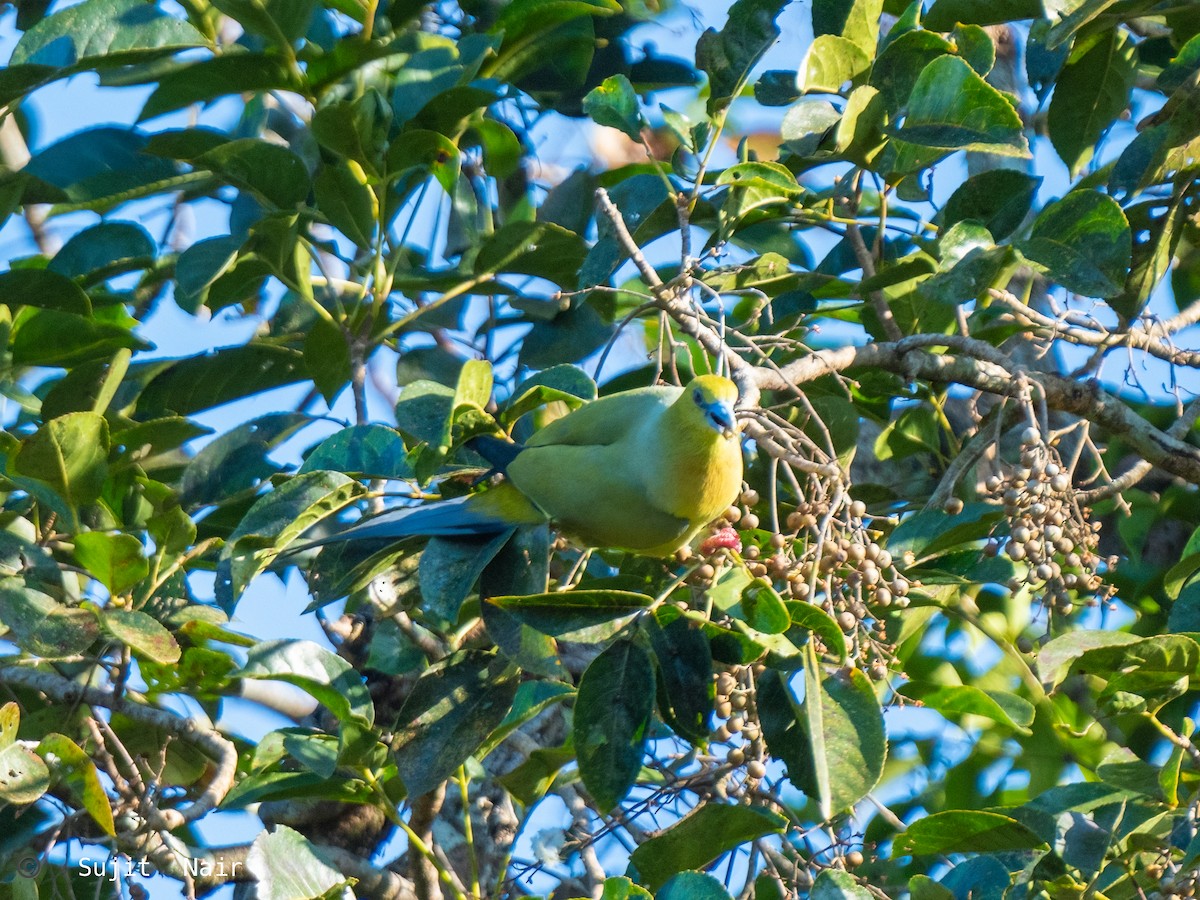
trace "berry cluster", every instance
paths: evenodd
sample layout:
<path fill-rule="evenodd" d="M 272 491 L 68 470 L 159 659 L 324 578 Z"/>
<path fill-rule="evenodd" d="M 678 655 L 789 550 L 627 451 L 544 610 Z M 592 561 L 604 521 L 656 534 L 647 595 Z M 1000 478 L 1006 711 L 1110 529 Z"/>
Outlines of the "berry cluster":
<path fill-rule="evenodd" d="M 1002 502 L 1009 533 L 1007 541 L 994 538 L 985 546 L 985 552 L 993 556 L 1002 551 L 1017 565 L 1017 574 L 1008 585 L 1013 591 L 1027 586 L 1050 610 L 1066 615 L 1074 610 L 1076 598 L 1084 598 L 1087 605 L 1094 606 L 1111 598 L 1114 588 L 1103 583 L 1099 568 L 1115 566 L 1116 558 L 1102 559 L 1097 553 L 1100 523 L 1090 521 L 1090 511 L 1080 506 L 1075 496 L 1070 473 L 1066 470 L 1056 450 L 1045 443 L 1038 429 L 1030 426 L 1021 435 L 1020 466 L 1007 477 L 991 476 L 985 483 L 986 490 Z"/>
<path fill-rule="evenodd" d="M 726 752 L 726 762 L 735 769 L 745 766 L 747 778 L 755 783 L 766 775 L 765 759 L 766 751 L 756 709 L 754 682 L 755 670 L 762 671 L 762 666 L 736 666 L 716 674 L 716 696 L 715 709 L 717 717 L 723 720 L 713 732 L 713 742 L 732 744 Z"/>

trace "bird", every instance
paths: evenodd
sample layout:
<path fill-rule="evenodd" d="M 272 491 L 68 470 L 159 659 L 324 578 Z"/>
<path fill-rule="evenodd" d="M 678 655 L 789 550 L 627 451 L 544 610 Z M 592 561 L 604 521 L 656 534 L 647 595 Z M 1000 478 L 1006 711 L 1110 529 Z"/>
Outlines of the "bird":
<path fill-rule="evenodd" d="M 740 430 L 733 410 L 738 394 L 735 383 L 721 375 L 700 375 L 685 386 L 655 386 L 620 392 L 592 401 L 539 429 L 524 445 L 495 437 L 475 439 L 469 444 L 504 477 L 490 488 L 461 497 L 387 511 L 299 549 L 333 542 L 406 538 L 418 535 L 456 537 L 495 534 L 516 527 L 550 524 L 589 547 L 620 549 L 642 556 L 667 557 L 691 543 L 701 530 L 733 504 L 741 491 L 743 466 Z"/>

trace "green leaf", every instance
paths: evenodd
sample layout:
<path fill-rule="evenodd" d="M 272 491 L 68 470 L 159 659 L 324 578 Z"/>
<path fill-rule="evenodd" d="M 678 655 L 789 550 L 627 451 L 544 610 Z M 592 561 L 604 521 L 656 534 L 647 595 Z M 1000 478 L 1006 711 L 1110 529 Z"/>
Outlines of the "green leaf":
<path fill-rule="evenodd" d="M 451 538 L 431 537 L 422 554 L 419 565 L 419 578 L 424 609 L 450 623 L 457 621 L 459 611 L 464 601 L 472 592 L 483 571 L 513 535 L 512 529 L 476 538 Z"/>
<path fill-rule="evenodd" d="M 780 135 L 787 150 L 799 157 L 811 157 L 815 155 L 828 134 L 841 121 L 842 115 L 829 101 L 812 98 L 804 98 L 789 108 L 785 114 L 780 126 Z"/>
<path fill-rule="evenodd" d="M 152 347 L 131 332 L 134 322 L 120 305 L 96 310 L 93 318 L 47 309 L 26 308 L 16 319 L 11 345 L 13 360 L 19 364 L 64 367 L 68 368 L 99 360 L 110 360 L 119 349 L 146 350 Z"/>
<path fill-rule="evenodd" d="M 948 228 L 959 222 L 974 221 L 984 226 L 997 241 L 1007 237 L 1021 225 L 1029 211 L 1042 179 L 1011 169 L 1000 168 L 985 171 L 973 176 L 957 188 L 947 201 L 942 213 L 943 227 Z"/>
<path fill-rule="evenodd" d="M 89 297 L 71 278 L 48 269 L 16 269 L 0 274 L 0 303 L 15 311 L 22 306 L 28 306 L 59 311 L 84 316 L 91 316 L 92 309 Z"/>
<path fill-rule="evenodd" d="M 1027 827 L 1014 819 L 998 813 L 978 810 L 952 810 L 930 815 L 916 821 L 896 838 L 895 849 L 896 854 L 931 855 L 944 855 L 954 853 L 995 853 L 1023 850 L 1035 850 L 1045 847 L 1045 842 Z"/>
<path fill-rule="evenodd" d="M 655 686 L 653 669 L 649 656 L 634 641 L 622 640 L 614 643 L 592 661 L 580 678 L 574 713 L 573 738 L 578 757 L 580 778 L 603 814 L 615 807 L 633 785 L 640 770 L 654 704 Z"/>
<path fill-rule="evenodd" d="M 819 682 L 819 690 L 807 691 L 803 706 L 812 755 L 812 764 L 819 793 L 819 802 L 825 818 L 851 808 L 874 788 L 882 774 L 887 751 L 886 734 L 881 710 L 870 681 L 858 668 L 845 668 Z M 806 667 L 806 687 L 815 686 Z"/>
<path fill-rule="evenodd" d="M 19 708 L 15 702 L 9 701 L 0 708 L 0 800 L 19 806 L 30 804 L 39 799 L 50 788 L 50 772 L 40 756 L 18 742 L 16 737 L 20 717 Z"/>
<path fill-rule="evenodd" d="M 180 483 L 180 503 L 186 507 L 215 503 L 255 487 L 278 470 L 268 458 L 269 452 L 312 420 L 300 413 L 274 413 L 242 424 L 222 434 L 201 449 L 185 468 Z"/>
<path fill-rule="evenodd" d="M 958 23 L 981 25 L 999 24 L 1022 19 L 1038 19 L 1044 15 L 1042 0 L 989 0 L 985 4 L 974 0 L 936 0 L 925 15 L 923 25 L 929 30 L 943 32 L 949 31 Z"/>
<path fill-rule="evenodd" d="M 22 584 L 18 579 L 6 578 L 0 581 L 0 620 L 6 624 L 19 645 L 29 653 L 51 659 L 70 656 L 83 652 L 94 642 L 100 632 L 94 614 L 84 609 L 64 606 L 46 594 Z"/>
<path fill-rule="evenodd" d="M 887 547 L 894 558 L 901 559 L 910 552 L 920 561 L 987 537 L 1002 514 L 1002 509 L 994 503 L 972 502 L 953 515 L 941 510 L 925 510 L 904 519 L 889 537 Z"/>
<path fill-rule="evenodd" d="M 874 58 L 879 33 L 880 19 L 884 4 L 882 0 L 815 0 L 812 9 L 813 34 L 818 38 L 828 35 L 835 35 L 847 39 L 861 48 L 868 58 Z"/>
<path fill-rule="evenodd" d="M 313 184 L 315 199 L 320 211 L 332 225 L 348 237 L 361 249 L 371 248 L 378 214 L 378 201 L 374 193 L 361 175 L 361 169 L 356 173 L 348 163 L 326 165 L 318 173 Z"/>
<path fill-rule="evenodd" d="M 238 677 L 284 681 L 299 687 L 320 702 L 339 720 L 352 720 L 369 725 L 374 722 L 374 708 L 369 691 L 358 672 L 342 658 L 310 641 L 300 640 L 279 640 L 260 643 L 248 651 L 246 664 L 237 672 Z"/>
<path fill-rule="evenodd" d="M 676 733 L 695 742 L 707 740 L 710 734 L 715 690 L 712 678 L 713 662 L 709 642 L 703 631 L 681 616 L 661 627 L 654 619 L 648 617 L 646 626 L 657 666 L 658 688 L 657 696 L 660 714 Z"/>
<path fill-rule="evenodd" d="M 1176 633 L 1188 632 L 1193 633 L 1200 633 L 1200 584 L 1193 584 L 1184 589 L 1172 605 L 1169 613 L 1167 626 L 1170 631 Z"/>
<path fill-rule="evenodd" d="M 1128 105 L 1137 72 L 1136 48 L 1132 39 L 1121 29 L 1105 29 L 1083 54 L 1073 54 L 1058 77 L 1047 115 L 1047 125 L 1051 142 L 1074 178 L 1091 159 L 1096 142 Z"/>
<path fill-rule="evenodd" d="M 1045 207 L 1034 222 L 1029 238 L 1016 245 L 1021 254 L 1041 268 L 1051 278 L 1069 290 L 1089 297 L 1113 297 L 1122 292 L 1131 263 L 1132 239 L 1129 223 L 1119 205 L 1112 198 L 1093 190 L 1077 190 Z"/>
<path fill-rule="evenodd" d="M 301 834 L 284 825 L 276 825 L 272 831 L 263 831 L 255 839 L 246 857 L 246 869 L 253 876 L 258 890 L 266 897 L 275 900 L 313 900 L 341 895 L 352 881 L 328 860 Z"/>
<path fill-rule="evenodd" d="M 653 603 L 653 598 L 642 594 L 616 590 L 575 590 L 522 596 L 505 596 L 489 598 L 488 602 L 494 604 L 535 630 L 559 639 L 591 643 L 598 643 L 616 634 Z"/>
<path fill-rule="evenodd" d="M 922 30 L 914 30 L 901 35 L 889 42 L 870 70 L 870 83 L 879 90 L 885 99 L 889 112 L 906 107 L 913 89 L 925 67 L 938 58 L 953 52 L 953 46 L 946 38 L 933 32 Z"/>
<path fill-rule="evenodd" d="M 731 896 L 720 881 L 710 875 L 699 872 L 690 871 L 677 874 L 655 894 L 656 900 L 732 900 Z"/>
<path fill-rule="evenodd" d="M 191 47 L 205 46 L 208 42 L 192 25 L 140 0 L 85 0 L 80 4 L 59 10 L 28 30 L 14 48 L 9 65 L 40 64 L 61 67 L 102 59 L 105 66 L 115 66 Z"/>
<path fill-rule="evenodd" d="M 271 90 L 295 91 L 300 88 L 293 73 L 282 60 L 267 55 L 226 50 L 221 55 L 208 59 L 179 65 L 164 73 L 158 80 L 157 86 L 140 111 L 137 122 L 141 122 L 200 103 L 208 103 L 232 94 L 264 92 Z"/>
<path fill-rule="evenodd" d="M 850 873 L 833 869 L 826 869 L 820 873 L 814 882 L 810 895 L 810 900 L 871 900 L 875 895 L 859 884 Z"/>
<path fill-rule="evenodd" d="M 1015 108 L 1001 93 L 987 83 L 961 58 L 942 55 L 924 68 L 909 98 L 908 113 L 896 136 L 905 142 L 927 148 L 950 150 L 962 149 L 987 152 L 1004 156 L 1029 157 L 1029 151 L 1020 118 Z M 898 171 L 910 171 L 911 167 L 898 165 Z"/>
<path fill-rule="evenodd" d="M 436 132 L 418 130 L 405 132 L 392 143 L 387 154 L 387 172 L 389 180 L 396 178 L 413 168 L 426 169 L 442 186 L 448 195 L 453 196 L 460 172 L 461 161 L 459 150 L 450 139 Z"/>
<path fill-rule="evenodd" d="M 517 679 L 505 671 L 506 663 L 492 654 L 475 651 L 461 651 L 436 662 L 422 674 L 400 710 L 393 748 L 399 773 L 410 798 L 415 798 L 433 789 L 450 777 L 471 756 L 476 753 L 487 738 L 503 721 L 511 708 L 518 686 Z"/>
<path fill-rule="evenodd" d="M 647 124 L 641 112 L 637 96 L 631 83 L 625 75 L 618 74 L 608 78 L 584 97 L 583 104 L 583 112 L 599 125 L 617 128 L 634 141 L 640 143 L 642 130 Z"/>
<path fill-rule="evenodd" d="M 345 474 L 331 471 L 318 471 L 296 476 L 260 498 L 245 515 L 223 548 L 215 587 L 216 599 L 223 609 L 231 610 L 251 580 L 270 564 L 279 552 L 313 525 L 339 511 L 363 494 L 363 486 Z"/>
<path fill-rule="evenodd" d="M 406 460 L 407 451 L 399 434 L 395 429 L 379 424 L 369 424 L 341 429 L 317 445 L 305 459 L 297 474 L 323 470 L 330 470 L 382 479 L 406 479 L 412 477 L 411 469 Z"/>
<path fill-rule="evenodd" d="M 12 462 L 15 471 L 48 484 L 71 506 L 89 503 L 100 497 L 108 471 L 109 436 L 107 423 L 102 416 L 89 412 L 75 412 L 50 420 L 23 442 Z"/>
<path fill-rule="evenodd" d="M 203 153 L 193 161 L 196 166 L 207 169 L 231 185 L 251 192 L 275 208 L 289 210 L 306 199 L 310 189 L 308 171 L 303 161 L 289 149 L 260 139 L 244 138 L 225 143 Z"/>
<path fill-rule="evenodd" d="M 85 278 L 89 282 L 104 280 L 125 272 L 148 268 L 153 263 L 156 253 L 155 243 L 146 230 L 140 225 L 129 222 L 108 221 L 88 228 L 76 233 L 49 262 L 47 270 L 72 278 Z M 91 308 L 89 300 L 86 310 L 68 309 L 64 311 L 90 314 Z"/>
<path fill-rule="evenodd" d="M 622 876 L 607 878 L 604 882 L 600 900 L 653 900 L 652 895 L 643 888 L 634 884 L 629 878 Z"/>
<path fill-rule="evenodd" d="M 112 595 L 120 595 L 125 593 L 149 574 L 149 562 L 144 554 L 142 542 L 132 534 L 111 534 L 93 531 L 76 535 L 74 541 L 76 561 L 106 587 Z"/>
<path fill-rule="evenodd" d="M 196 179 L 190 175 L 181 177 L 181 170 L 175 162 L 146 153 L 147 137 L 134 129 L 111 127 L 97 127 L 73 134 L 36 153 L 22 171 L 50 188 L 33 188 L 25 194 L 25 202 L 63 202 L 100 211 L 134 198 L 160 192 Z"/>
<path fill-rule="evenodd" d="M 775 20 L 786 4 L 786 0 L 738 0 L 730 8 L 726 24 L 719 33 L 711 27 L 703 33 L 696 44 L 696 66 L 708 75 L 709 83 L 708 111 L 710 115 L 727 106 L 737 94 L 754 66 L 779 36 L 780 32 Z"/>
<path fill-rule="evenodd" d="M 351 339 L 342 326 L 319 316 L 310 327 L 304 341 L 304 356 L 305 366 L 315 386 L 328 403 L 332 405 L 337 395 L 350 383 L 353 376 L 351 354 L 349 343 Z"/>
<path fill-rule="evenodd" d="M 845 38 L 826 34 L 816 38 L 806 52 L 797 76 L 797 87 L 803 93 L 816 92 L 839 93 L 845 84 L 855 82 L 870 69 L 871 59 L 860 46 Z"/>
<path fill-rule="evenodd" d="M 105 834 L 115 838 L 115 827 L 111 805 L 99 778 L 96 766 L 88 755 L 73 741 L 64 735 L 52 732 L 44 736 L 38 744 L 37 754 L 51 765 L 54 777 L 62 781 Z"/>
<path fill-rule="evenodd" d="M 1126 632 L 1112 631 L 1086 630 L 1064 634 L 1050 641 L 1040 649 L 1037 659 L 1037 667 L 1038 675 L 1042 682 L 1052 688 L 1059 684 L 1066 675 L 1069 668 L 1077 659 L 1087 652 L 1097 648 L 1122 646 L 1138 642 L 1139 638 Z"/>
<path fill-rule="evenodd" d="M 302 354 L 289 348 L 267 343 L 250 343 L 243 346 L 227 347 L 209 353 L 168 362 L 167 366 L 147 384 L 139 399 L 138 413 L 157 416 L 169 413 L 186 415 L 202 411 L 248 396 L 307 379 Z"/>
<path fill-rule="evenodd" d="M 1029 727 L 1033 722 L 1034 708 L 1030 703 L 1014 694 L 996 691 L 985 691 L 973 685 L 949 685 L 929 688 L 910 682 L 901 689 L 901 693 L 918 701 L 925 707 L 935 710 L 945 716 L 957 718 L 966 715 L 980 716 L 999 723 L 1025 734 L 1031 734 Z"/>
<path fill-rule="evenodd" d="M 817 605 L 803 601 L 785 601 L 790 614 L 793 626 L 809 632 L 819 638 L 827 653 L 833 656 L 840 662 L 845 663 L 848 651 L 845 634 L 835 620 Z"/>
<path fill-rule="evenodd" d="M 129 646 L 135 655 L 163 665 L 169 665 L 179 662 L 181 654 L 180 647 L 170 632 L 158 621 L 146 613 L 138 610 L 114 609 L 105 609 L 101 618 L 103 626 L 111 635 Z"/>
<path fill-rule="evenodd" d="M 709 802 L 702 804 L 674 824 L 644 841 L 632 853 L 630 861 L 650 889 L 656 891 L 673 876 L 685 870 L 703 868 L 723 854 L 749 842 L 770 834 L 782 834 L 790 822 L 783 816 L 765 808 Z"/>

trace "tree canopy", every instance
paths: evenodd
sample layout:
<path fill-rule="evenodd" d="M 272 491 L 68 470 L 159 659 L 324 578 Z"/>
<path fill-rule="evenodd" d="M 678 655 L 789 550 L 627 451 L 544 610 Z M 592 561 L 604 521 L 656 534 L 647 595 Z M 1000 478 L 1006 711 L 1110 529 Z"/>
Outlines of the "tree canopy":
<path fill-rule="evenodd" d="M 736 0 L 695 40 L 657 48 L 645 36 L 656 21 L 685 34 L 689 11 L 663 0 L 177 0 L 40 0 L 4 15 L 20 35 L 0 79 L 0 218 L 29 245 L 0 275 L 3 415 L 0 448 L 0 888 L 19 898 L 213 893 L 265 898 L 690 898 L 1169 898 L 1194 896 L 1199 881 L 1200 467 L 1197 324 L 1200 320 L 1200 6 L 1168 0 L 877 0 Z M 579 545 L 542 527 L 483 537 L 364 541 L 295 550 L 371 512 L 485 490 L 489 467 L 467 444 L 485 433 L 520 439 L 603 394 L 721 371 L 738 384 L 747 478 L 740 496 L 698 545 L 665 561 Z M 141 105 L 137 118 L 39 142 L 37 93 L 68 78 Z M 304 593 L 325 640 L 256 636 L 238 618 L 276 576 Z M 174 359 L 153 348 L 154 319 L 168 308 L 200 330 L 216 320 L 249 324 L 241 342 Z M 794 68 L 769 68 L 783 26 L 811 25 Z M 572 135 L 592 142 L 591 165 L 560 168 L 552 149 Z M 107 881 L 80 858 L 135 871 Z"/>

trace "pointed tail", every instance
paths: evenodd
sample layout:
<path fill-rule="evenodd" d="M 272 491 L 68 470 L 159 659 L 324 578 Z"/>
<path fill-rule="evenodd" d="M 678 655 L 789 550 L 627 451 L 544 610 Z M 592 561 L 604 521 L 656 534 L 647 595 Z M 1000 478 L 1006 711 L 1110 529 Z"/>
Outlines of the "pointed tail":
<path fill-rule="evenodd" d="M 412 536 L 434 536 L 457 537 L 494 534 L 517 526 L 539 524 L 547 521 L 547 516 L 511 484 L 502 483 L 487 491 L 453 499 L 393 510 L 371 517 L 336 534 L 289 549 L 290 553 L 330 543 L 363 540 L 396 540 Z"/>

